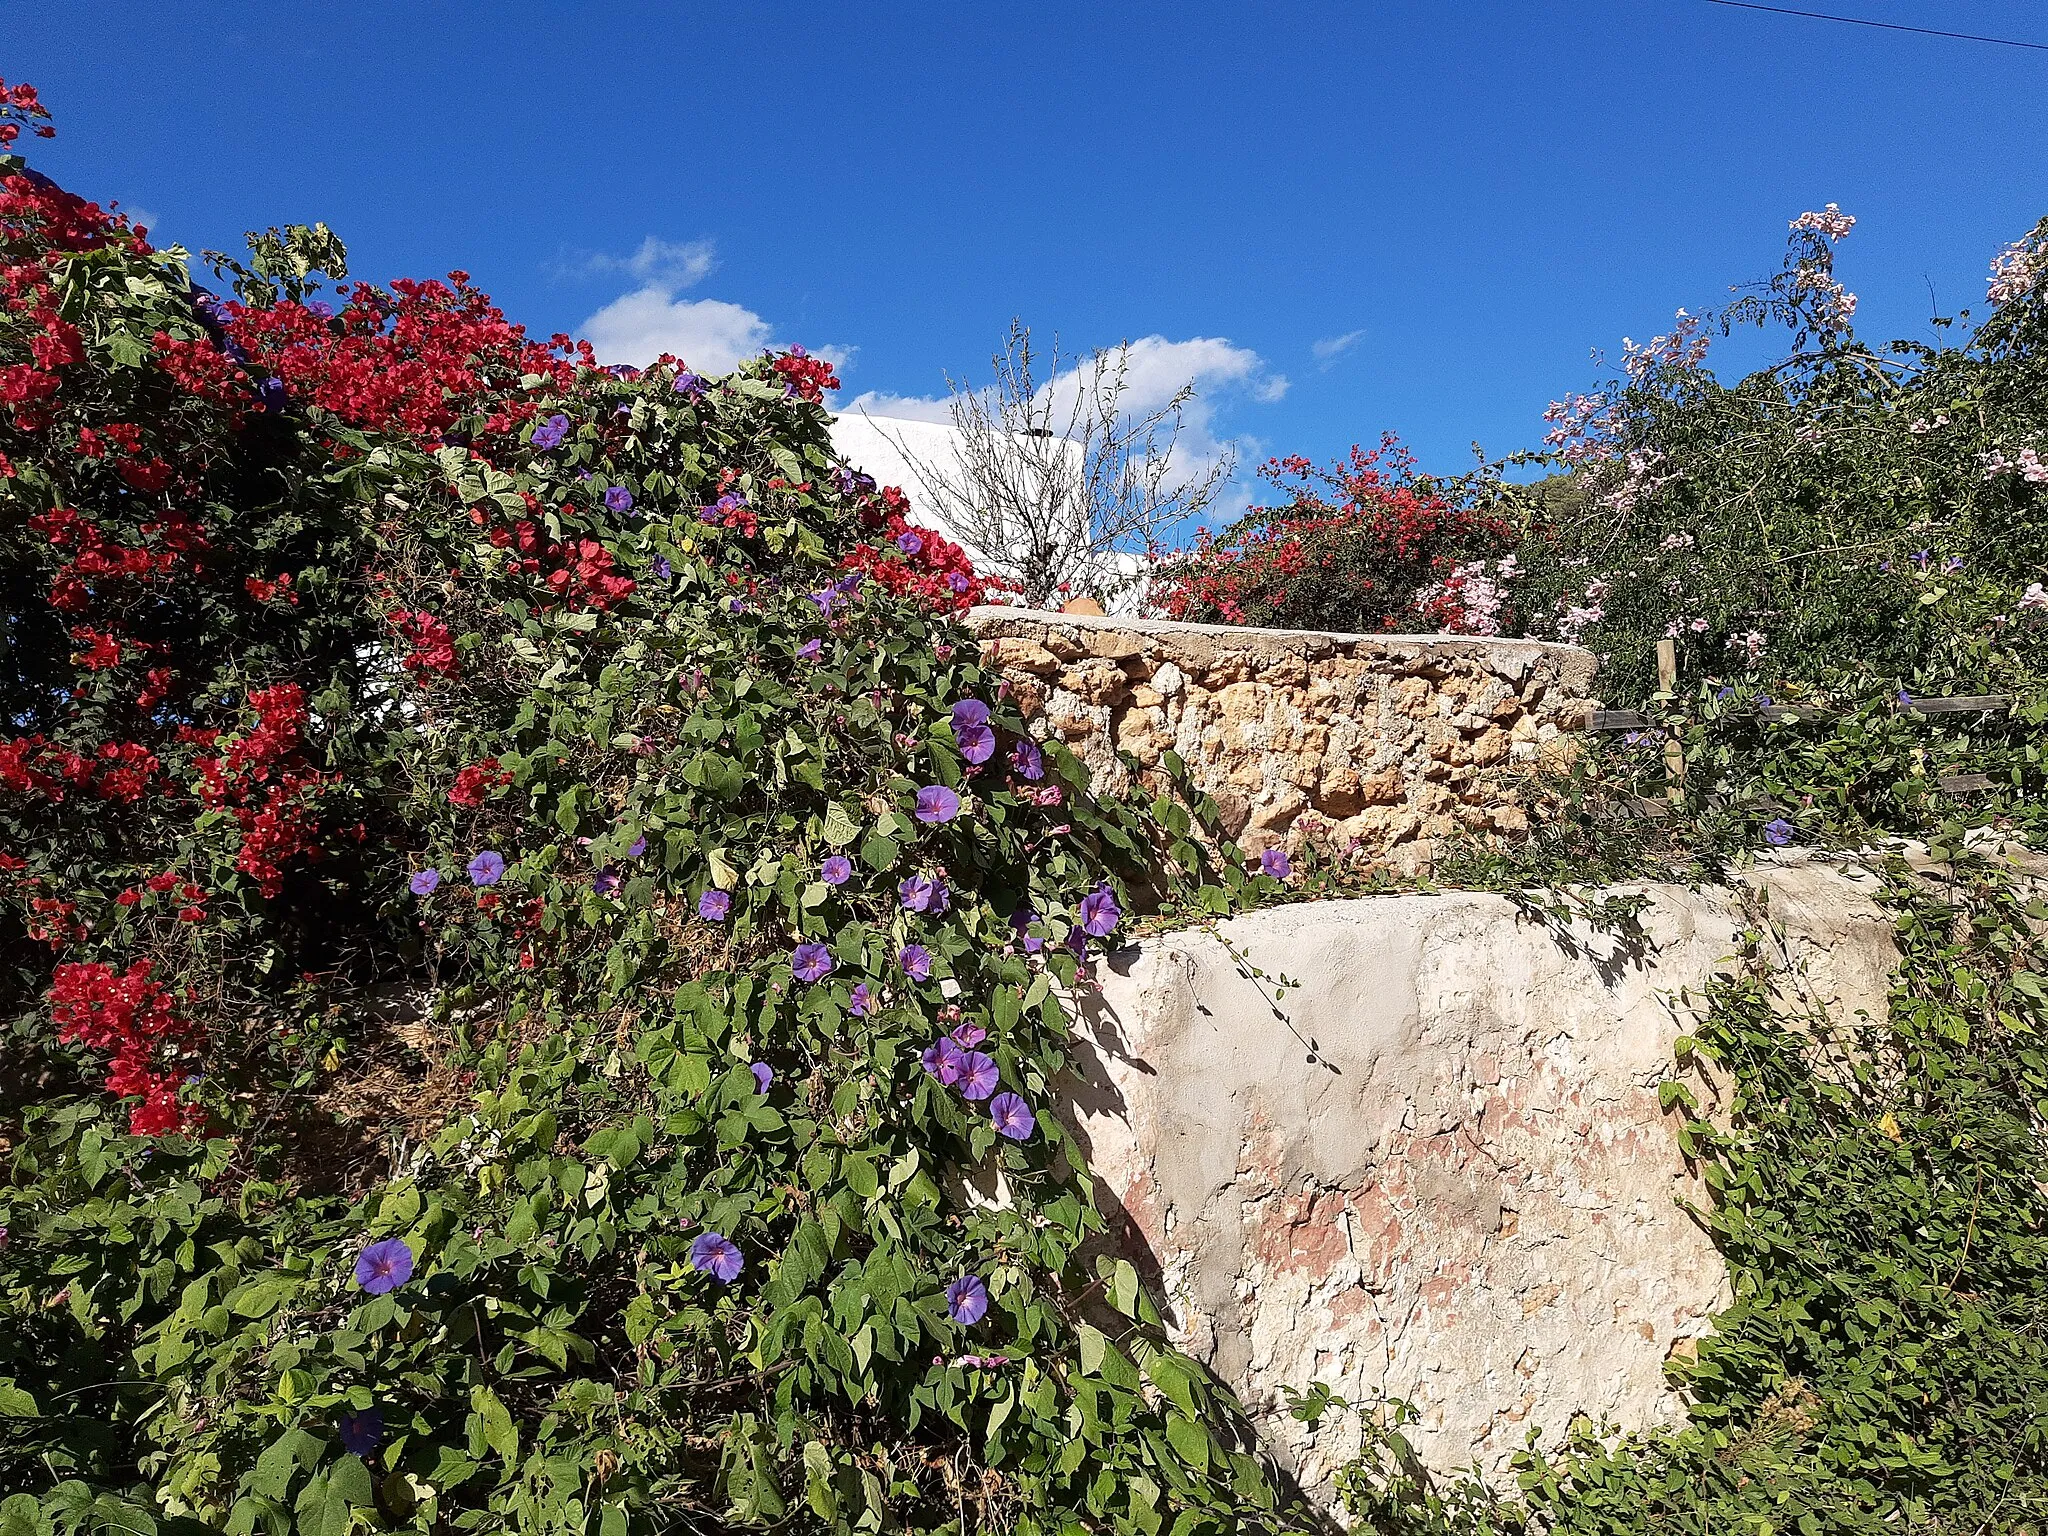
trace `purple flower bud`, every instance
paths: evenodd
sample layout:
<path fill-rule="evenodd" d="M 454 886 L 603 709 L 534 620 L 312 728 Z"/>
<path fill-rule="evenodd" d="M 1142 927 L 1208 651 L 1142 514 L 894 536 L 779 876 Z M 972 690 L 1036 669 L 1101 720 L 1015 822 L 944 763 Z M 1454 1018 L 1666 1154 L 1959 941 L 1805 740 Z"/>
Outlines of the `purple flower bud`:
<path fill-rule="evenodd" d="M 744 1263 L 741 1253 L 727 1237 L 715 1231 L 708 1231 L 699 1235 L 692 1243 L 689 1253 L 689 1263 L 694 1271 L 711 1274 L 722 1283 L 729 1283 L 741 1273 Z"/>
<path fill-rule="evenodd" d="M 962 1096 L 971 1101 L 977 1101 L 988 1098 L 994 1091 L 999 1081 L 998 1069 L 992 1058 L 982 1052 L 969 1050 L 961 1053 L 958 1083 Z"/>
<path fill-rule="evenodd" d="M 1087 934 L 1097 937 L 1104 937 L 1114 931 L 1120 921 L 1121 912 L 1112 894 L 1104 887 L 1084 897 L 1080 905 L 1080 924 Z"/>
<path fill-rule="evenodd" d="M 757 1092 L 766 1094 L 774 1079 L 774 1072 L 771 1066 L 764 1062 L 756 1061 L 751 1064 L 750 1070 L 757 1084 Z"/>
<path fill-rule="evenodd" d="M 373 1454 L 383 1440 L 385 1431 L 382 1414 L 376 1407 L 345 1412 L 337 1420 L 337 1434 L 346 1453 L 364 1459 Z"/>
<path fill-rule="evenodd" d="M 370 1244 L 360 1254 L 355 1264 L 354 1272 L 357 1284 L 370 1295 L 383 1295 L 405 1284 L 413 1273 L 415 1260 L 413 1252 L 404 1240 L 392 1238 Z"/>
<path fill-rule="evenodd" d="M 960 810 L 959 796 L 949 787 L 934 785 L 923 787 L 917 792 L 915 818 L 926 825 L 950 821 Z"/>
<path fill-rule="evenodd" d="M 989 1103 L 991 1121 L 999 1134 L 1009 1139 L 1020 1142 L 1029 1139 L 1035 1130 L 1036 1122 L 1029 1105 L 1017 1094 L 1005 1092 L 994 1097 Z"/>
<path fill-rule="evenodd" d="M 963 1275 L 947 1287 L 946 1294 L 949 1314 L 955 1322 L 963 1326 L 972 1326 L 985 1316 L 990 1306 L 984 1283 L 977 1276 Z"/>
<path fill-rule="evenodd" d="M 641 834 L 627 850 L 628 857 L 637 859 L 643 857 L 647 850 L 647 838 Z"/>
<path fill-rule="evenodd" d="M 821 943 L 806 943 L 797 946 L 792 957 L 792 972 L 796 978 L 807 983 L 817 983 L 834 970 L 834 961 L 827 947 Z"/>
<path fill-rule="evenodd" d="M 816 662 L 820 659 L 822 651 L 822 640 L 814 637 L 804 642 L 798 647 L 797 654 L 801 659 L 812 662 Z"/>
<path fill-rule="evenodd" d="M 594 893 L 601 896 L 611 895 L 618 890 L 621 884 L 621 877 L 615 869 L 608 867 L 599 871 L 593 879 L 592 888 Z"/>

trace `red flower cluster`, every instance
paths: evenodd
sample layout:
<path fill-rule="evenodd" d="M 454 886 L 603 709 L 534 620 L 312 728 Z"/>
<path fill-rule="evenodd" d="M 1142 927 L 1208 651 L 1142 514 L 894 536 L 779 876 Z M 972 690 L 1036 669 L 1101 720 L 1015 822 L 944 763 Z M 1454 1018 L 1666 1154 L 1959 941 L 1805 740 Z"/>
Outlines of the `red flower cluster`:
<path fill-rule="evenodd" d="M 258 713 L 257 725 L 230 748 L 227 756 L 200 761 L 200 797 L 207 806 L 231 808 L 243 835 L 235 867 L 255 880 L 264 897 L 275 898 L 282 889 L 284 862 L 299 856 L 318 858 L 322 851 L 316 835 L 315 801 L 325 781 L 323 774 L 296 766 L 308 717 L 303 690 L 296 684 L 283 684 L 249 694 L 249 705 Z"/>
<path fill-rule="evenodd" d="M 510 564 L 513 572 L 531 577 L 546 572 L 544 583 L 557 600 L 605 612 L 638 589 L 637 581 L 616 572 L 614 558 L 604 545 L 592 539 L 553 541 L 532 520 L 520 520 L 510 526 L 492 527 L 487 538 L 496 548 L 515 548 L 519 557 Z M 471 517 L 481 525 L 489 516 L 482 507 L 471 508 Z"/>
<path fill-rule="evenodd" d="M 788 353 L 774 357 L 771 365 L 791 394 L 808 402 L 819 401 L 825 391 L 839 389 L 840 382 L 831 364 L 823 359 L 808 355 L 802 347 L 792 347 Z"/>
<path fill-rule="evenodd" d="M 450 802 L 458 806 L 472 809 L 482 805 L 490 790 L 511 783 L 512 773 L 501 769 L 498 758 L 492 757 L 464 767 L 459 771 L 448 795 Z"/>
<path fill-rule="evenodd" d="M 909 501 L 897 487 L 884 487 L 878 497 L 865 500 L 860 513 L 862 524 L 882 534 L 881 545 L 862 541 L 841 561 L 842 568 L 859 572 L 893 594 L 910 594 L 940 612 L 962 611 L 986 600 L 992 592 L 1002 590 L 999 583 L 979 574 L 962 548 L 934 531 L 912 525 L 908 520 Z"/>
<path fill-rule="evenodd" d="M 37 137 L 52 138 L 55 131 L 48 121 L 50 114 L 41 104 L 35 87 L 22 82 L 10 87 L 0 78 L 0 149 L 16 141 L 23 126 L 29 126 Z"/>
<path fill-rule="evenodd" d="M 130 1131 L 139 1135 L 159 1135 L 197 1124 L 197 1111 L 177 1103 L 177 1090 L 190 1075 L 185 1061 L 194 1042 L 190 1024 L 178 1015 L 170 992 L 152 978 L 152 962 L 140 959 L 121 974 L 102 963 L 59 964 L 54 974 L 50 1003 L 60 1039 L 112 1053 L 107 1079 L 109 1090 L 122 1097 L 139 1096 L 144 1101 L 130 1112 Z"/>
<path fill-rule="evenodd" d="M 401 610 L 393 615 L 393 622 L 401 637 L 411 649 L 402 663 L 416 681 L 423 682 L 432 676 L 455 677 L 459 669 L 451 634 L 444 622 L 425 610 Z"/>
<path fill-rule="evenodd" d="M 1354 446 L 1346 460 L 1322 469 L 1298 455 L 1267 462 L 1260 475 L 1290 495 L 1286 506 L 1253 509 L 1220 540 L 1202 531 L 1191 554 L 1160 564 L 1154 583 L 1151 604 L 1165 618 L 1359 631 L 1392 630 L 1424 618 L 1425 593 L 1461 563 L 1506 542 L 1507 525 L 1447 498 L 1415 473 L 1412 457 L 1390 433 L 1374 451 Z"/>
<path fill-rule="evenodd" d="M 137 800 L 148 790 L 160 767 L 158 759 L 141 743 L 106 743 L 100 747 L 97 758 L 48 742 L 42 735 L 0 741 L 0 790 L 23 794 L 37 794 L 53 802 L 61 802 L 69 791 L 91 788 L 103 799 L 127 802 Z"/>
<path fill-rule="evenodd" d="M 533 342 L 458 271 L 446 283 L 399 280 L 387 292 L 357 283 L 346 306 L 331 316 L 299 303 L 284 302 L 261 310 L 234 302 L 223 307 L 228 335 L 259 365 L 282 380 L 286 389 L 354 426 L 397 429 L 423 438 L 437 436 L 460 417 L 521 393 L 523 375 L 539 374 L 549 389 L 563 391 L 574 385 L 575 369 L 558 354 L 569 350 L 565 336 L 548 345 Z M 492 431 L 511 432 L 533 412 L 524 404 L 493 415 Z"/>
<path fill-rule="evenodd" d="M 159 330 L 151 339 L 158 363 L 184 391 L 200 399 L 216 404 L 248 404 L 248 373 L 204 337 L 181 340 Z"/>

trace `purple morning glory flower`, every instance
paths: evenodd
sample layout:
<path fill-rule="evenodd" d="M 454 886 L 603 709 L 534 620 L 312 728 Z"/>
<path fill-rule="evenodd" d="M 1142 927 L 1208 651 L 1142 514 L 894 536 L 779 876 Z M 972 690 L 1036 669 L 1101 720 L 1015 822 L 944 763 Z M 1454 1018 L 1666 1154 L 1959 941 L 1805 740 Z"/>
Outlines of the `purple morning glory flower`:
<path fill-rule="evenodd" d="M 647 841 L 644 835 L 640 835 L 628 849 L 626 856 L 637 859 L 643 857 L 647 850 Z"/>
<path fill-rule="evenodd" d="M 852 876 L 852 865 L 850 859 L 842 855 L 827 856 L 821 866 L 821 878 L 827 885 L 836 887 L 845 884 Z"/>
<path fill-rule="evenodd" d="M 971 724 L 965 725 L 955 722 L 953 729 L 954 737 L 963 757 L 969 762 L 978 764 L 987 762 L 994 754 L 996 743 L 994 732 L 985 724 Z"/>
<path fill-rule="evenodd" d="M 982 1026 L 970 1020 L 962 1022 L 950 1032 L 949 1037 L 958 1045 L 965 1049 L 976 1047 L 987 1038 L 987 1032 Z"/>
<path fill-rule="evenodd" d="M 774 1072 L 771 1066 L 764 1062 L 756 1061 L 751 1064 L 750 1070 L 757 1084 L 757 1092 L 765 1094 L 774 1080 Z"/>
<path fill-rule="evenodd" d="M 807 599 L 819 608 L 821 617 L 829 620 L 835 605 L 842 601 L 847 600 L 847 596 L 835 585 L 805 595 Z"/>
<path fill-rule="evenodd" d="M 1039 953 L 1043 947 L 1043 939 L 1032 935 L 1028 931 L 1030 925 L 1038 920 L 1038 914 L 1028 906 L 1018 908 L 1011 916 L 1010 923 L 1017 934 L 1020 947 L 1027 953 Z"/>
<path fill-rule="evenodd" d="M 1114 931 L 1121 918 L 1121 912 L 1112 894 L 1106 888 L 1098 890 L 1083 898 L 1080 907 L 1080 925 L 1088 934 L 1097 937 L 1104 937 Z"/>
<path fill-rule="evenodd" d="M 322 300 L 314 300 L 308 302 L 305 307 L 312 313 L 323 320 L 332 318 L 335 312 L 332 304 Z"/>
<path fill-rule="evenodd" d="M 948 888 L 943 877 L 918 874 L 899 882 L 898 890 L 901 907 L 914 912 L 937 914 L 946 912 L 950 904 Z"/>
<path fill-rule="evenodd" d="M 985 1053 L 969 1050 L 961 1054 L 958 1084 L 963 1097 L 971 1101 L 978 1101 L 989 1097 L 999 1083 L 999 1074 L 995 1061 Z"/>
<path fill-rule="evenodd" d="M 966 576 L 958 572 L 953 572 L 948 579 L 948 585 L 955 594 L 964 594 L 968 589 L 970 584 Z"/>
<path fill-rule="evenodd" d="M 865 1017 L 872 1011 L 874 1004 L 873 996 L 867 984 L 863 981 L 853 988 L 849 1001 L 849 1009 L 856 1017 Z"/>
<path fill-rule="evenodd" d="M 815 983 L 821 980 L 834 969 L 834 962 L 827 947 L 820 943 L 806 943 L 797 946 L 792 957 L 792 970 L 795 977 L 807 983 Z"/>
<path fill-rule="evenodd" d="M 557 413 L 535 427 L 531 439 L 532 446 L 537 449 L 550 450 L 559 446 L 567 435 L 571 423 L 566 415 Z"/>
<path fill-rule="evenodd" d="M 1768 822 L 1763 829 L 1765 840 L 1774 847 L 1786 847 L 1792 840 L 1794 831 L 1793 824 L 1781 817 Z"/>
<path fill-rule="evenodd" d="M 618 890 L 621 884 L 621 877 L 615 869 L 607 867 L 599 871 L 594 878 L 592 888 L 594 893 L 603 896 L 612 894 Z"/>
<path fill-rule="evenodd" d="M 380 1410 L 373 1408 L 344 1412 L 337 1421 L 337 1433 L 345 1452 L 365 1459 L 376 1451 L 384 1436 L 384 1423 Z"/>
<path fill-rule="evenodd" d="M 414 1253 L 403 1239 L 392 1238 L 370 1244 L 359 1254 L 354 1271 L 357 1282 L 364 1291 L 372 1295 L 383 1295 L 405 1284 L 414 1271 Z"/>
<path fill-rule="evenodd" d="M 604 493 L 603 501 L 607 509 L 615 513 L 625 513 L 633 507 L 634 499 L 630 490 L 623 486 L 613 486 Z"/>
<path fill-rule="evenodd" d="M 674 392 L 687 396 L 702 395 L 706 389 L 705 380 L 686 369 L 677 374 L 673 384 Z"/>
<path fill-rule="evenodd" d="M 673 573 L 671 564 L 665 557 L 657 556 L 653 562 L 654 575 L 663 580 L 671 579 Z"/>
<path fill-rule="evenodd" d="M 947 1286 L 946 1293 L 949 1314 L 955 1322 L 963 1326 L 973 1326 L 988 1312 L 989 1300 L 983 1283 L 977 1276 L 963 1275 Z"/>
<path fill-rule="evenodd" d="M 797 655 L 807 661 L 815 662 L 820 659 L 822 650 L 822 640 L 814 637 L 801 644 L 798 648 Z"/>
<path fill-rule="evenodd" d="M 408 887 L 411 893 L 419 897 L 428 897 L 436 891 L 441 881 L 441 872 L 436 868 L 429 868 L 413 873 L 408 882 Z"/>
<path fill-rule="evenodd" d="M 987 725 L 989 718 L 989 707 L 980 700 L 970 698 L 957 701 L 951 706 L 950 713 L 951 724 L 956 732 L 964 726 Z"/>
<path fill-rule="evenodd" d="M 1286 852 L 1277 848 L 1269 848 L 1260 854 L 1260 871 L 1263 875 L 1285 880 L 1291 873 L 1291 864 Z"/>
<path fill-rule="evenodd" d="M 1897 699 L 1900 706 L 1907 708 L 1913 707 L 1913 702 L 1909 691 L 1902 689 L 1898 694 Z"/>
<path fill-rule="evenodd" d="M 731 614 L 738 615 L 746 612 L 746 603 L 744 599 L 739 597 L 729 599 L 726 606 Z"/>
<path fill-rule="evenodd" d="M 952 819 L 960 811 L 960 799 L 953 790 L 944 786 L 933 785 L 924 787 L 917 792 L 915 814 L 916 819 L 927 824 L 943 823 Z"/>
<path fill-rule="evenodd" d="M 920 1063 L 927 1073 L 938 1078 L 941 1083 L 951 1087 L 958 1079 L 965 1053 L 948 1037 L 942 1037 L 920 1055 Z"/>
<path fill-rule="evenodd" d="M 1960 572 L 1965 564 L 1961 557 L 1950 557 L 1945 562 L 1943 568 L 1945 572 L 1950 573 Z"/>
<path fill-rule="evenodd" d="M 505 871 L 505 860 L 496 850 L 484 850 L 474 857 L 467 866 L 467 872 L 474 886 L 487 887 L 496 884 Z"/>
<path fill-rule="evenodd" d="M 1036 782 L 1044 777 L 1043 754 L 1037 743 L 1028 738 L 1020 738 L 1011 749 L 1010 760 L 1013 768 L 1022 779 Z"/>
<path fill-rule="evenodd" d="M 742 1255 L 736 1246 L 723 1234 L 713 1231 L 707 1231 L 699 1235 L 692 1243 L 689 1253 L 689 1261 L 692 1268 L 701 1273 L 709 1273 L 723 1283 L 729 1283 L 740 1274 L 744 1266 Z"/>
<path fill-rule="evenodd" d="M 899 951 L 899 964 L 907 976 L 916 981 L 926 981 L 931 973 L 931 956 L 923 946 L 913 943 L 905 946 Z"/>
<path fill-rule="evenodd" d="M 286 386 L 281 378 L 272 377 L 266 379 L 260 388 L 260 394 L 265 412 L 274 414 L 283 410 L 287 402 Z"/>
<path fill-rule="evenodd" d="M 895 540 L 898 550 L 907 555 L 916 555 L 923 550 L 923 540 L 916 531 L 907 530 Z"/>
<path fill-rule="evenodd" d="M 1014 1093 L 1005 1092 L 997 1095 L 988 1103 L 992 1123 L 999 1134 L 1009 1139 L 1020 1142 L 1030 1138 L 1036 1127 L 1035 1117 L 1026 1101 Z"/>
<path fill-rule="evenodd" d="M 707 921 L 724 922 L 728 916 L 733 902 L 729 892 L 713 888 L 705 890 L 700 897 L 697 906 L 698 915 Z"/>
<path fill-rule="evenodd" d="M 1931 551 L 1923 549 L 1914 553 L 1911 557 L 1913 563 L 1924 569 L 1932 560 Z"/>

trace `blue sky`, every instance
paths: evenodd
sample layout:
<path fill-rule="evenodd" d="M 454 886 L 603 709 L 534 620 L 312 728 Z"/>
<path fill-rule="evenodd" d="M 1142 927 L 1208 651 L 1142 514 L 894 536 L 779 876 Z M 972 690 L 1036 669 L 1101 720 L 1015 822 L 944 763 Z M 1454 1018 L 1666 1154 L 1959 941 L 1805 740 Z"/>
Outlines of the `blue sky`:
<path fill-rule="evenodd" d="M 1012 314 L 1078 348 L 1152 336 L 1147 388 L 1190 376 L 1204 393 L 1203 433 L 1246 450 L 1328 457 L 1391 428 L 1436 468 L 1462 468 L 1474 439 L 1495 453 L 1536 443 L 1546 401 L 1597 379 L 1588 353 L 1663 331 L 1677 306 L 1708 307 L 1776 267 L 1789 218 L 1833 200 L 1860 219 L 1839 263 L 1866 336 L 1929 335 L 1930 289 L 1943 312 L 1980 302 L 1989 258 L 2048 211 L 2048 54 L 1881 32 L 1682 0 L 1308 5 L 898 4 L 303 4 L 42 0 L 11 9 L 0 73 L 39 84 L 61 130 L 34 162 L 74 189 L 148 210 L 162 240 L 220 248 L 253 226 L 324 218 L 349 242 L 355 274 L 378 279 L 466 268 L 532 331 L 598 331 L 617 351 L 682 336 L 702 355 L 765 340 L 839 351 L 848 398 L 939 395 L 946 371 L 975 377 Z M 2020 0 L 1804 0 L 1807 8 L 2048 42 L 2048 7 Z M 1762 357 L 1753 339 L 1722 350 L 1747 364 Z"/>

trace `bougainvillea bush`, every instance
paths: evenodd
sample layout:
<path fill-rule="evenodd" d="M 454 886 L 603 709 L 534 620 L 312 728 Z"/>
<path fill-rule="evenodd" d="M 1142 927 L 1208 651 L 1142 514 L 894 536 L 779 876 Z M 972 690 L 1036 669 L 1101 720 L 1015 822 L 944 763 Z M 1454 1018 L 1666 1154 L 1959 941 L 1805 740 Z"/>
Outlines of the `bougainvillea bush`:
<path fill-rule="evenodd" d="M 184 256 L 9 159 L 0 160 L 0 705 L 0 1299 L 0 1528 L 228 1531 L 849 1529 L 1197 1532 L 1289 1524 L 1222 1388 L 1167 1344 L 1134 1269 L 1105 1252 L 1084 1158 L 1059 1118 L 1072 998 L 1138 901 L 1227 902 L 1243 876 L 1204 886 L 1183 805 L 1098 803 L 1070 753 L 1033 744 L 953 615 L 983 591 L 961 554 L 829 452 L 820 361 L 792 351 L 707 380 L 673 358 L 643 372 L 602 369 L 565 339 L 532 341 L 464 280 L 335 287 L 346 258 L 324 227 L 270 231 L 201 291 Z M 32 91 L 13 88 L 8 122 L 46 127 Z"/>
<path fill-rule="evenodd" d="M 1413 456 L 1391 434 L 1372 450 L 1354 446 L 1346 459 L 1325 468 L 1297 455 L 1268 462 L 1259 474 L 1286 498 L 1278 507 L 1254 507 L 1219 535 L 1199 531 L 1194 549 L 1159 560 L 1148 597 L 1153 611 L 1170 619 L 1359 633 L 1446 630 L 1495 635 L 1513 618 L 1501 599 L 1513 563 L 1503 572 L 1497 560 L 1511 549 L 1511 523 L 1479 509 L 1473 497 L 1416 472 Z"/>

